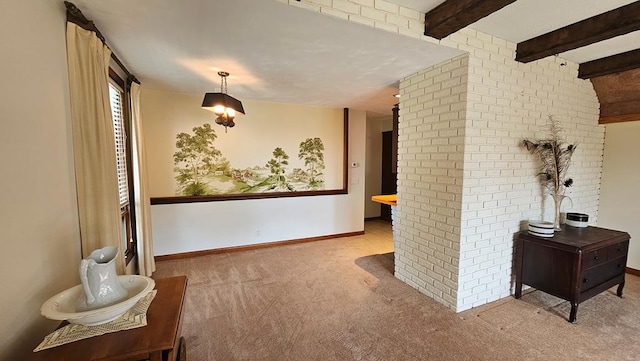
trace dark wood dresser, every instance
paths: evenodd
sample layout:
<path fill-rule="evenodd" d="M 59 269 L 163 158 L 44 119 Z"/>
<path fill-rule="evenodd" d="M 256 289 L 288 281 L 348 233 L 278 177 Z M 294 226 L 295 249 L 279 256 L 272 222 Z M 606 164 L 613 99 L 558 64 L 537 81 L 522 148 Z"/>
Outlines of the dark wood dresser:
<path fill-rule="evenodd" d="M 515 298 L 520 298 L 522 294 L 522 285 L 525 284 L 547 293 L 571 302 L 570 322 L 575 322 L 578 307 L 580 303 L 618 284 L 617 295 L 621 297 L 625 280 L 625 270 L 630 237 L 629 233 L 596 227 L 577 228 L 566 226 L 549 239 L 531 235 L 526 230 L 518 233 L 516 239 L 516 277 Z"/>

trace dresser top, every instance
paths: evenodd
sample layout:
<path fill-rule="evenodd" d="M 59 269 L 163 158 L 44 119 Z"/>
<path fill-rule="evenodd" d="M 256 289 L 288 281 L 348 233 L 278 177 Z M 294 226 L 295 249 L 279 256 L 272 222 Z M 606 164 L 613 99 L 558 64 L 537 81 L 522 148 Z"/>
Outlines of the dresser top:
<path fill-rule="evenodd" d="M 531 235 L 526 231 L 522 231 L 518 234 L 518 238 L 529 241 L 546 244 L 551 247 L 569 250 L 574 252 L 583 251 L 587 251 L 609 245 L 629 240 L 630 238 L 629 234 L 625 232 L 597 227 L 590 227 L 581 228 L 564 226 L 562 231 L 555 232 L 553 237 L 545 238 Z"/>
<path fill-rule="evenodd" d="M 98 360 L 108 361 L 123 360 L 155 359 L 153 355 L 172 349 L 176 343 L 183 304 L 187 283 L 187 278 L 182 276 L 167 278 L 155 279 L 157 293 L 147 312 L 147 326 L 128 330 L 115 332 L 70 343 L 34 353 L 32 361 L 41 360 L 51 361 L 56 360 Z"/>

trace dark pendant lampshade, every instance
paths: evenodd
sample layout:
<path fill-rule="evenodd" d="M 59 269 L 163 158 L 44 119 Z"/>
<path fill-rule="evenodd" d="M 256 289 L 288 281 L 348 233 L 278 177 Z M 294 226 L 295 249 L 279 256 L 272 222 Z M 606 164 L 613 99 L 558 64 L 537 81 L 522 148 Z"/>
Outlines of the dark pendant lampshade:
<path fill-rule="evenodd" d="M 226 108 L 231 108 L 240 113 L 245 114 L 243 106 L 241 101 L 225 93 L 206 93 L 202 103 L 202 108 L 214 112 L 214 106 L 222 105 Z"/>

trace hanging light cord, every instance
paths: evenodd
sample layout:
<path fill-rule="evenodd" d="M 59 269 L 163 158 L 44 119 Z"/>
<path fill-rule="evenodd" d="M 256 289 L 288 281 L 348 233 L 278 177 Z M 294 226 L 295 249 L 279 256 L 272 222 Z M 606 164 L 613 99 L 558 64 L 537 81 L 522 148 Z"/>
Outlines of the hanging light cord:
<path fill-rule="evenodd" d="M 219 71 L 218 74 L 221 78 L 221 93 L 226 94 L 227 94 L 227 84 L 226 77 L 229 76 L 229 72 Z"/>

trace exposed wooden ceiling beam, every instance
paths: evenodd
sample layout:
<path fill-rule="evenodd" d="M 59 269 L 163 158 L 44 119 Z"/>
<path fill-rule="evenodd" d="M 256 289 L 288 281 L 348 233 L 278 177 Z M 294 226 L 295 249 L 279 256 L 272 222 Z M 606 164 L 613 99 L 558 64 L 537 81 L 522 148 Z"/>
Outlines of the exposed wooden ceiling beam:
<path fill-rule="evenodd" d="M 603 58 L 590 61 L 579 65 L 578 77 L 582 79 L 589 79 L 595 77 L 621 72 L 638 68 L 640 68 L 640 49 L 639 49 Z"/>
<path fill-rule="evenodd" d="M 522 42 L 517 45 L 516 56 L 516 61 L 525 63 L 544 58 L 550 55 L 558 54 L 567 51 L 638 30 L 640 30 L 640 0 L 630 4 L 584 20 Z"/>
<path fill-rule="evenodd" d="M 516 1 L 517 0 L 447 0 L 432 10 L 425 14 L 425 30 L 424 35 L 432 37 L 437 39 L 441 39 L 463 28 Z"/>
<path fill-rule="evenodd" d="M 601 104 L 600 109 L 600 113 L 599 124 L 605 124 L 630 121 L 640 121 L 640 101 L 636 100 L 623 102 Z"/>
<path fill-rule="evenodd" d="M 600 115 L 599 124 L 627 121 L 640 121 L 640 68 L 617 73 L 592 78 L 591 82 L 596 93 L 600 104 Z"/>

